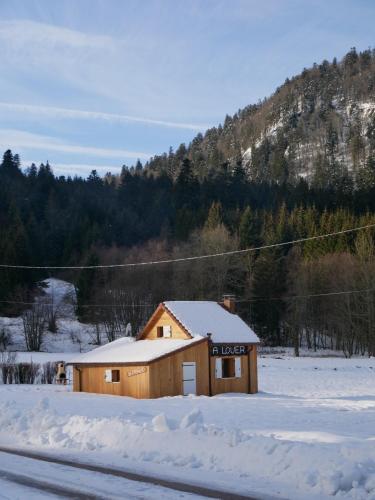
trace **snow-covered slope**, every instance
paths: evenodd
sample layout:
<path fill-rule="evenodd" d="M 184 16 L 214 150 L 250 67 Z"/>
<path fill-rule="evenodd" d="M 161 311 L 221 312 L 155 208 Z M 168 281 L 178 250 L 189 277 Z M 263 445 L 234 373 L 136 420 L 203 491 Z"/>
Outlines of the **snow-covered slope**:
<path fill-rule="evenodd" d="M 41 350 L 45 352 L 59 353 L 84 352 L 93 348 L 93 344 L 95 336 L 95 326 L 91 324 L 84 324 L 78 321 L 75 313 L 76 297 L 74 285 L 65 281 L 54 278 L 50 278 L 43 281 L 40 285 L 40 289 L 41 293 L 35 297 L 35 302 L 50 304 L 56 314 L 58 331 L 54 333 L 46 331 Z M 23 324 L 22 317 L 0 317 L 0 329 L 4 328 L 11 336 L 12 342 L 8 350 L 24 352 L 26 348 L 23 331 Z"/>

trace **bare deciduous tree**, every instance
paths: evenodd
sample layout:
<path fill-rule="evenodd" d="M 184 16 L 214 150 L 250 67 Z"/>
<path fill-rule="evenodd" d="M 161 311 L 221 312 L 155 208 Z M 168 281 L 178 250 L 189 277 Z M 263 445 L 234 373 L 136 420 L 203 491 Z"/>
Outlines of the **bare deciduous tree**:
<path fill-rule="evenodd" d="M 0 366 L 3 384 L 12 384 L 14 377 L 14 368 L 17 355 L 13 352 L 7 351 L 9 352 L 0 352 Z"/>
<path fill-rule="evenodd" d="M 24 312 L 22 316 L 23 324 L 23 330 L 26 347 L 28 351 L 40 351 L 42 344 L 46 326 L 47 320 L 45 305 L 40 303 L 35 303 L 32 308 Z"/>

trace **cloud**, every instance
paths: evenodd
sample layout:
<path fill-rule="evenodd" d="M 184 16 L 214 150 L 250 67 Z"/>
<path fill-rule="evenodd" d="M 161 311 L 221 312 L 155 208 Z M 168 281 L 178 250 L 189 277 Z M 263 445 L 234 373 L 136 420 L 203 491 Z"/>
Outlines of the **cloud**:
<path fill-rule="evenodd" d="M 150 125 L 192 130 L 197 131 L 205 131 L 211 126 L 207 124 L 198 124 L 184 123 L 152 119 L 121 114 L 81 110 L 48 106 L 31 105 L 16 103 L 0 102 L 0 109 L 8 110 L 12 112 L 18 112 L 55 118 L 75 119 L 96 120 L 101 120 L 113 123 L 125 123 L 132 122 Z"/>
<path fill-rule="evenodd" d="M 56 138 L 12 129 L 0 129 L 0 148 L 17 150 L 22 149 L 30 149 L 46 151 L 53 151 L 63 153 L 68 153 L 76 155 L 84 155 L 92 157 L 127 159 L 137 159 L 148 160 L 152 155 L 147 153 L 141 152 L 118 149 L 113 149 L 67 144 Z"/>
<path fill-rule="evenodd" d="M 154 125 L 181 123 L 185 125 L 193 125 L 195 131 L 207 128 L 195 124 L 197 116 L 206 116 L 205 121 L 218 120 L 204 110 L 211 107 L 212 93 L 218 95 L 218 90 L 207 84 L 205 73 L 208 54 L 201 47 L 199 40 L 189 43 L 182 36 L 178 37 L 173 33 L 161 31 L 159 24 L 151 23 L 149 17 L 142 26 L 129 23 L 120 31 L 112 29 L 113 36 L 93 34 L 45 23 L 25 20 L 0 21 L 0 51 L 3 65 L 7 70 L 0 83 L 0 89 L 9 102 L 28 102 L 39 103 L 48 102 L 63 107 L 81 108 L 81 101 L 92 108 L 99 106 L 103 109 L 110 108 L 132 117 L 146 117 L 154 121 Z M 192 78 L 191 71 L 196 66 L 201 75 L 199 79 Z"/>
<path fill-rule="evenodd" d="M 91 49 L 96 50 L 100 49 L 111 50 L 115 47 L 114 41 L 112 37 L 101 35 L 94 35 L 71 29 L 28 20 L 14 20 L 10 21 L 0 21 L 0 40 L 15 49 L 19 49 L 30 48 L 30 45 L 41 49 L 48 47 L 61 48 L 65 46 L 74 49 Z"/>
<path fill-rule="evenodd" d="M 91 171 L 96 170 L 99 175 L 104 175 L 109 172 L 113 174 L 118 174 L 121 172 L 122 166 L 105 165 L 77 163 L 68 163 L 52 162 L 51 166 L 55 175 L 78 175 L 85 176 L 89 175 Z M 22 160 L 22 167 L 25 168 L 29 166 L 33 163 L 38 163 L 33 160 Z"/>

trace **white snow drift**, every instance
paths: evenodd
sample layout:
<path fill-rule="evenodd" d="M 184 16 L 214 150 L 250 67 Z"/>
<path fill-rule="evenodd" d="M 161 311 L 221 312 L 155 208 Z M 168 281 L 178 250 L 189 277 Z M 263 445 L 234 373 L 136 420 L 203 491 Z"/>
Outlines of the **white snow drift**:
<path fill-rule="evenodd" d="M 32 448 L 127 467 L 156 470 L 162 475 L 177 475 L 191 481 L 199 480 L 244 492 L 259 492 L 295 499 L 325 499 L 334 496 L 340 499 L 375 499 L 375 359 L 276 359 L 260 358 L 260 387 L 263 392 L 256 395 L 229 395 L 213 397 L 177 397 L 154 400 L 136 400 L 129 398 L 69 392 L 68 388 L 49 386 L 0 386 L 0 444 Z"/>

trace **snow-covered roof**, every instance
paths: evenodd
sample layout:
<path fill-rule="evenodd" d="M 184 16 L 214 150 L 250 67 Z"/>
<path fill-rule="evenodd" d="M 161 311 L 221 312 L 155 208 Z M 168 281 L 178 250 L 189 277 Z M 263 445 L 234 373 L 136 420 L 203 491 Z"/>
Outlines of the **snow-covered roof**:
<path fill-rule="evenodd" d="M 127 337 L 124 337 L 97 348 L 89 352 L 80 355 L 69 361 L 69 364 L 81 364 L 91 363 L 95 364 L 108 363 L 146 363 L 182 348 L 189 346 L 203 339 L 198 336 L 190 340 L 178 339 L 166 339 L 144 340 L 135 341 Z"/>
<path fill-rule="evenodd" d="M 251 328 L 237 315 L 230 312 L 216 302 L 210 301 L 166 301 L 163 304 L 193 337 L 206 337 L 208 332 L 212 334 L 212 341 L 215 343 L 258 343 L 260 340 Z"/>

